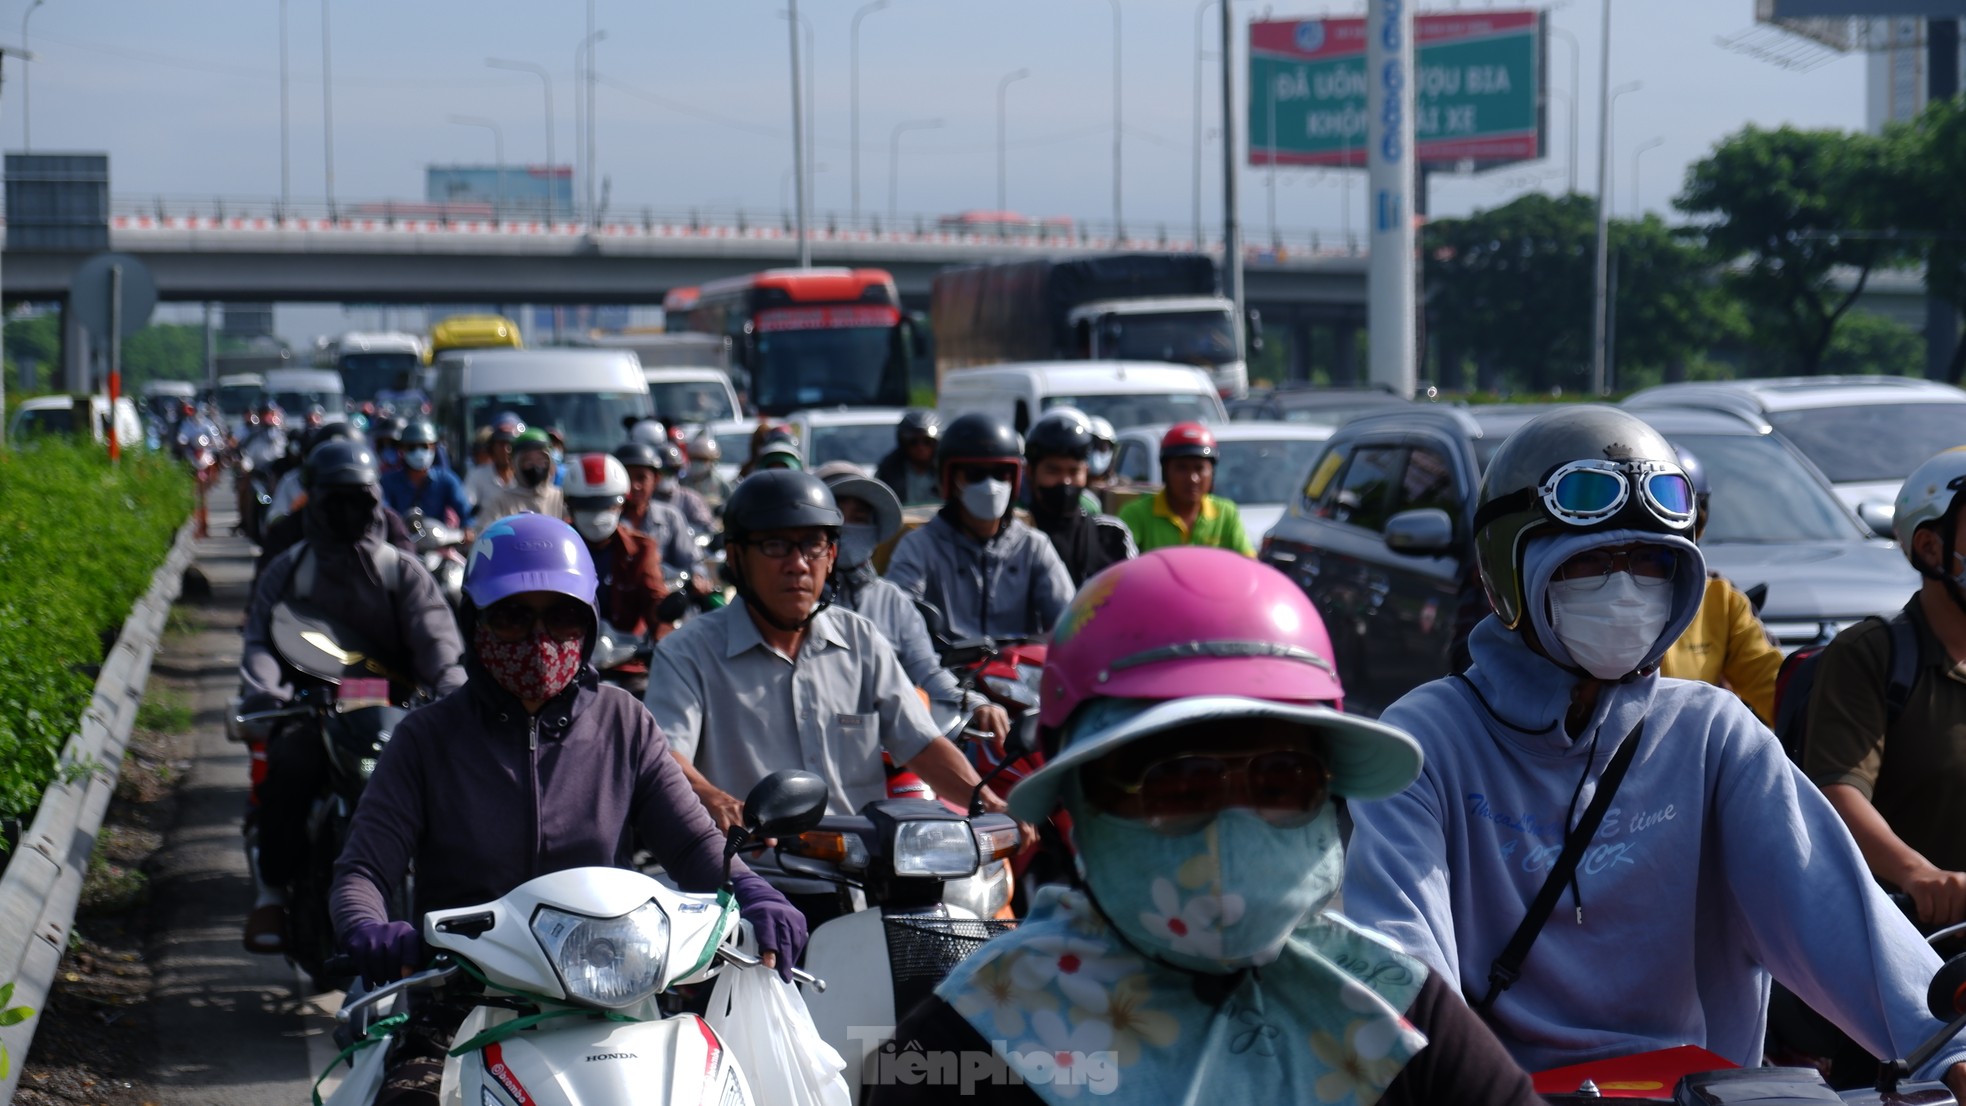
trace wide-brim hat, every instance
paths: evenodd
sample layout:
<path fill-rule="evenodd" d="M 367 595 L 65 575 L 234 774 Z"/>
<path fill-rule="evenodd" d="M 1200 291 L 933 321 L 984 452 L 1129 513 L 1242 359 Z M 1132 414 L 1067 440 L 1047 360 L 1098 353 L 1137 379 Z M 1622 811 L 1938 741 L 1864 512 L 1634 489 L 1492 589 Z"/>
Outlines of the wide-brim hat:
<path fill-rule="evenodd" d="M 833 492 L 836 502 L 843 499 L 858 499 L 869 504 L 873 510 L 880 541 L 885 541 L 899 532 L 903 521 L 902 508 L 894 492 L 883 482 L 857 474 L 843 474 L 824 478 Z"/>
<path fill-rule="evenodd" d="M 1274 719 L 1300 726 L 1320 741 L 1331 776 L 1331 793 L 1348 798 L 1374 800 L 1398 794 L 1419 777 L 1424 757 L 1413 736 L 1381 722 L 1323 707 L 1231 696 L 1200 696 L 1164 701 L 1112 700 L 1096 705 L 1068 727 L 1063 748 L 1040 769 L 1014 786 L 1007 800 L 1012 816 L 1035 823 L 1048 817 L 1057 804 L 1060 791 L 1071 773 L 1129 743 L 1170 730 L 1200 724 L 1238 725 L 1261 719 Z"/>

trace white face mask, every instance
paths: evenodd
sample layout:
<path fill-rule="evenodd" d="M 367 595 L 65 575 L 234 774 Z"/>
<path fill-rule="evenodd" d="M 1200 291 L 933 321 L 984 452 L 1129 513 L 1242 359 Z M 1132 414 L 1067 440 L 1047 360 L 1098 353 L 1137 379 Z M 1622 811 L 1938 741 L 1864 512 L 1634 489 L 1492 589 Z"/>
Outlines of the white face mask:
<path fill-rule="evenodd" d="M 1088 454 L 1087 461 L 1089 474 L 1093 476 L 1100 476 L 1105 474 L 1113 459 L 1113 451 L 1109 449 L 1099 448 L 1091 450 Z"/>
<path fill-rule="evenodd" d="M 433 452 L 428 449 L 417 449 L 405 452 L 402 457 L 408 467 L 417 471 L 427 471 L 433 462 Z"/>
<path fill-rule="evenodd" d="M 991 479 L 964 485 L 959 498 L 963 508 L 972 517 L 983 520 L 996 519 L 1003 516 L 1011 502 L 1012 486 L 1009 481 Z"/>
<path fill-rule="evenodd" d="M 838 549 L 838 563 L 842 568 L 855 569 L 870 559 L 879 543 L 879 530 L 875 524 L 849 524 L 842 525 Z"/>
<path fill-rule="evenodd" d="M 1551 628 L 1579 666 L 1599 679 L 1618 680 L 1632 673 L 1654 648 L 1670 617 L 1674 593 L 1671 579 L 1640 581 L 1629 572 L 1617 571 L 1604 579 L 1552 580 L 1549 586 Z"/>
<path fill-rule="evenodd" d="M 654 489 L 655 494 L 666 497 L 673 494 L 677 490 L 678 479 L 675 475 L 669 474 L 659 475 L 655 482 Z"/>
<path fill-rule="evenodd" d="M 575 510 L 571 512 L 573 528 L 590 544 L 598 544 L 613 534 L 619 525 L 622 511 L 618 506 L 601 511 Z"/>

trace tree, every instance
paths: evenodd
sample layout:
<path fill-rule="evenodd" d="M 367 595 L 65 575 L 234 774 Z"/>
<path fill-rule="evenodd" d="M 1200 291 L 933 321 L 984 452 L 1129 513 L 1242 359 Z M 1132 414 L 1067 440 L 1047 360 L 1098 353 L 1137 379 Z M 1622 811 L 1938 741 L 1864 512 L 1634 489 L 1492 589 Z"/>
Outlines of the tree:
<path fill-rule="evenodd" d="M 1710 253 L 1736 267 L 1728 280 L 1746 308 L 1756 341 L 1784 352 L 1798 372 L 1817 373 L 1839 321 L 1857 300 L 1875 268 L 1904 258 L 1905 246 L 1887 233 L 1878 233 L 1888 222 L 1902 178 L 1894 171 L 1902 144 L 1873 135 L 1749 127 L 1719 143 L 1708 157 L 1690 167 L 1685 188 L 1674 204 L 1689 215 L 1706 217 L 1700 229 Z M 1856 276 L 1848 292 L 1833 287 L 1832 274 L 1846 265 Z"/>
<path fill-rule="evenodd" d="M 1923 246 L 1926 254 L 1926 287 L 1929 294 L 1952 305 L 1957 310 L 1966 310 L 1966 214 L 1958 203 L 1959 182 L 1966 171 L 1966 109 L 1956 97 L 1932 102 L 1915 120 L 1887 132 L 1898 144 L 1901 183 L 1894 193 L 1900 204 L 1896 214 L 1899 233 L 1908 243 Z M 1966 370 L 1966 341 L 1955 345 L 1947 377 L 1958 384 Z"/>
<path fill-rule="evenodd" d="M 1746 327 L 1737 302 L 1724 288 L 1712 256 L 1669 226 L 1655 214 L 1636 221 L 1612 221 L 1609 241 L 1616 273 L 1614 311 L 1613 386 L 1622 389 L 1627 369 L 1659 368 L 1666 379 L 1680 379 L 1687 359 L 1738 338 Z"/>

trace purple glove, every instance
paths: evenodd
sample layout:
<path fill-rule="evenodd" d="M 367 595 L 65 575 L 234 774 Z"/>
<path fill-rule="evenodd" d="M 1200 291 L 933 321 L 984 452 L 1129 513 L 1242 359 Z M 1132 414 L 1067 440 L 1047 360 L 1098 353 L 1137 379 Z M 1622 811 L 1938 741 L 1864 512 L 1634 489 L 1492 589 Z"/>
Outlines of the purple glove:
<path fill-rule="evenodd" d="M 347 934 L 344 943 L 360 974 L 372 987 L 395 981 L 402 976 L 403 969 L 417 967 L 424 959 L 421 941 L 416 929 L 407 922 L 396 921 L 382 922 L 368 921 L 356 924 Z"/>
<path fill-rule="evenodd" d="M 804 915 L 764 879 L 752 873 L 736 874 L 733 881 L 741 918 L 750 923 L 760 952 L 775 952 L 777 956 L 777 972 L 785 982 L 792 983 L 792 969 L 802 955 L 808 940 L 808 927 Z"/>

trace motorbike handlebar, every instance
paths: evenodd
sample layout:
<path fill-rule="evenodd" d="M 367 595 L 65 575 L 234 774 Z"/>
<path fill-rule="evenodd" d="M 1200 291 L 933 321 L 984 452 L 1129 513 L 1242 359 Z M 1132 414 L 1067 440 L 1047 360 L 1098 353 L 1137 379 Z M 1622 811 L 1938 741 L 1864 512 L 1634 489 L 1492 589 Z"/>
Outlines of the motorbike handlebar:
<path fill-rule="evenodd" d="M 462 969 L 453 963 L 419 972 L 366 992 L 352 1002 L 344 1005 L 335 1014 L 337 1022 L 346 1023 L 352 1020 L 355 1014 L 401 992 L 412 989 L 437 986 L 461 973 Z M 330 963 L 348 960 L 344 956 L 331 959 Z"/>
<path fill-rule="evenodd" d="M 315 707 L 304 705 L 295 705 L 270 710 L 242 713 L 234 716 L 235 724 L 246 725 L 289 718 L 303 717 L 314 713 Z"/>
<path fill-rule="evenodd" d="M 735 949 L 727 945 L 719 946 L 717 955 L 721 959 L 749 968 L 762 966 L 761 959 Z M 811 985 L 817 991 L 822 993 L 828 988 L 825 981 L 794 966 L 791 973 L 794 980 Z"/>

